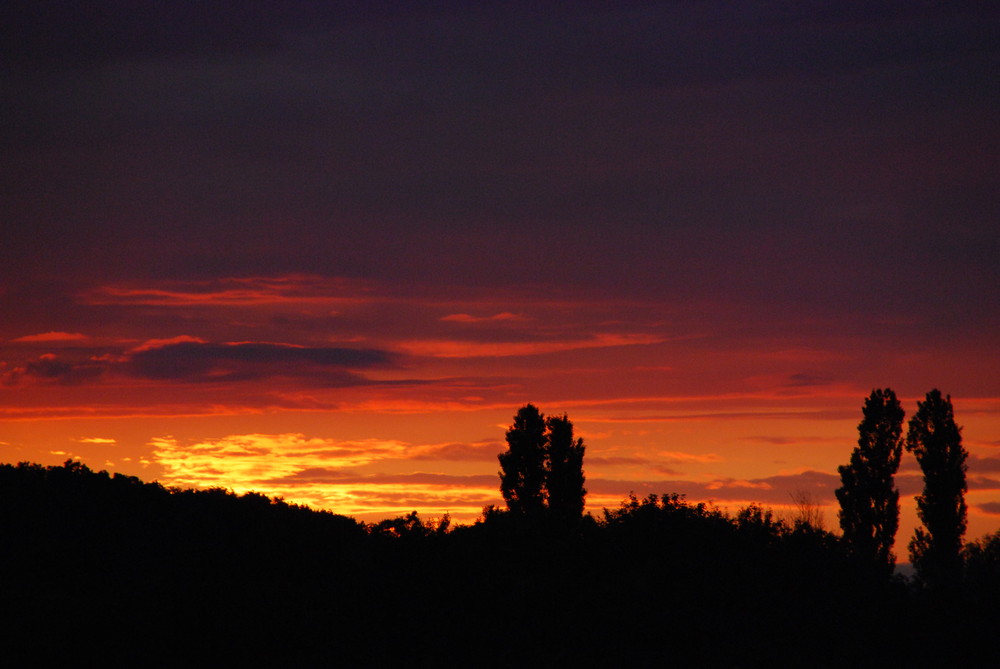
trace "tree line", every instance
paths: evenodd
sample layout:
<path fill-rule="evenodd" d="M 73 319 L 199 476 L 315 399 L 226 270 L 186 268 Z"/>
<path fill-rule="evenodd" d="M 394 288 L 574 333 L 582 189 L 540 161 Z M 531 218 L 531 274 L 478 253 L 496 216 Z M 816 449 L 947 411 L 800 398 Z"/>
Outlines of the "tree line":
<path fill-rule="evenodd" d="M 162 663 L 306 666 L 664 666 L 827 666 L 926 663 L 943 658 L 960 665 L 993 648 L 1000 591 L 1000 533 L 969 546 L 958 602 L 937 600 L 899 580 L 866 578 L 840 538 L 800 519 L 790 523 L 760 505 L 749 505 L 731 516 L 710 504 L 689 502 L 678 494 L 630 496 L 617 508 L 584 515 L 571 526 L 544 511 L 536 518 L 497 510 L 469 526 L 421 520 L 417 513 L 369 524 L 250 493 L 241 496 L 222 489 L 178 490 L 69 462 L 62 466 L 0 465 L 0 637 L 10 666 L 99 662 L 104 666 L 132 666 L 139 657 Z"/>
<path fill-rule="evenodd" d="M 422 520 L 416 512 L 370 524 L 251 493 L 174 489 L 67 461 L 63 466 L 0 465 L 0 634 L 8 664 L 24 666 L 98 658 L 104 666 L 131 665 L 140 657 L 167 663 L 279 665 L 412 666 L 831 666 L 947 662 L 967 665 L 993 650 L 1000 595 L 1000 531 L 963 547 L 959 582 L 927 589 L 887 575 L 898 514 L 898 493 L 883 474 L 909 445 L 902 432 L 903 415 L 891 390 L 869 396 L 844 486 L 849 492 L 840 521 L 854 523 L 851 537 L 834 535 L 802 516 L 789 522 L 754 503 L 731 515 L 707 503 L 689 503 L 681 494 L 630 496 L 616 508 L 585 514 L 584 444 L 566 415 L 545 417 L 533 404 L 520 408 L 506 433 L 507 451 L 499 456 L 499 480 L 507 508 L 488 507 L 474 525 Z M 949 397 L 922 401 L 912 422 L 912 451 L 929 464 L 959 461 Z M 944 493 L 927 483 L 928 519 Z M 943 534 L 933 522 L 923 528 L 929 545 Z"/>
<path fill-rule="evenodd" d="M 951 399 L 936 388 L 927 393 L 903 434 L 904 411 L 893 389 L 873 389 L 863 404 L 857 445 L 851 453 L 849 464 L 838 467 L 842 485 L 835 492 L 840 508 L 838 515 L 844 550 L 859 569 L 886 580 L 892 575 L 897 561 L 892 549 L 899 523 L 899 492 L 894 483 L 904 449 L 914 455 L 923 473 L 924 490 L 916 499 L 920 523 L 908 545 L 909 557 L 923 586 L 943 590 L 959 586 L 963 568 L 963 539 L 967 524 L 966 486 L 967 452 L 962 445 L 961 427 L 956 424 Z M 545 517 L 559 526 L 573 526 L 581 521 L 585 502 L 583 460 L 585 449 L 582 437 L 574 440 L 572 423 L 566 415 L 547 418 L 530 402 L 518 411 L 506 433 L 507 450 L 500 454 L 500 489 L 510 514 L 520 520 L 536 521 Z M 486 517 L 498 513 L 494 507 L 483 510 Z"/>

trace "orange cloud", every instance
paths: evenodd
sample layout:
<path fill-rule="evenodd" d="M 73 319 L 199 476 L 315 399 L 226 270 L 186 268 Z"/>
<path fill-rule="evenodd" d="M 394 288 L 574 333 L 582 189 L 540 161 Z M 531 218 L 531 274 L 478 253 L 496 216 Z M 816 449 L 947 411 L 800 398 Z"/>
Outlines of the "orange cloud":
<path fill-rule="evenodd" d="M 407 445 L 402 442 L 371 439 L 354 442 L 338 442 L 326 439 L 308 438 L 301 434 L 290 433 L 273 435 L 265 434 L 230 435 L 220 439 L 184 444 L 172 437 L 155 438 L 150 443 L 155 461 L 163 467 L 165 481 L 173 485 L 202 487 L 207 486 L 222 486 L 244 491 L 252 489 L 271 480 L 291 476 L 310 468 L 352 468 L 404 453 Z"/>
<path fill-rule="evenodd" d="M 740 488 L 766 490 L 770 490 L 774 487 L 769 483 L 765 481 L 755 481 L 731 479 L 712 481 L 706 485 L 706 490 L 713 491 L 725 488 L 727 489 Z"/>
<path fill-rule="evenodd" d="M 337 485 L 304 487 L 273 485 L 271 494 L 281 495 L 287 500 L 352 516 L 361 520 L 374 520 L 403 515 L 415 509 L 426 519 L 448 513 L 455 522 L 470 523 L 480 515 L 482 508 L 488 504 L 502 503 L 496 485 L 477 484 L 473 481 L 468 484 L 460 484 L 382 483 L 375 480 L 371 482 L 361 482 Z"/>
<path fill-rule="evenodd" d="M 854 412 L 817 409 L 810 411 L 782 410 L 766 411 L 724 411 L 700 413 L 679 413 L 675 415 L 598 416 L 589 415 L 577 418 L 582 422 L 623 423 L 646 423 L 698 422 L 705 421 L 759 419 L 777 420 L 790 419 L 837 419 L 853 417 Z"/>
<path fill-rule="evenodd" d="M 496 440 L 486 440 L 469 444 L 453 442 L 438 444 L 433 444 L 417 446 L 409 450 L 408 457 L 415 460 L 465 461 L 481 461 L 496 462 L 497 455 L 507 449 L 506 445 Z"/>
<path fill-rule="evenodd" d="M 434 513 L 452 511 L 456 519 L 472 520 L 485 504 L 497 502 L 498 488 L 495 475 L 454 475 L 425 472 L 402 474 L 365 473 L 360 468 L 374 463 L 405 459 L 421 460 L 478 458 L 480 451 L 488 450 L 494 459 L 497 447 L 492 441 L 468 445 L 448 444 L 414 445 L 392 440 L 334 441 L 291 433 L 231 435 L 218 439 L 186 444 L 171 436 L 152 439 L 153 459 L 164 470 L 159 480 L 165 485 L 183 487 L 224 487 L 239 493 L 253 491 L 282 496 L 289 500 L 360 517 L 405 513 L 415 507 Z"/>
<path fill-rule="evenodd" d="M 697 463 L 701 464 L 706 463 L 722 462 L 723 458 L 713 453 L 701 454 L 697 454 L 674 451 L 662 451 L 657 454 L 669 462 L 676 463 Z"/>

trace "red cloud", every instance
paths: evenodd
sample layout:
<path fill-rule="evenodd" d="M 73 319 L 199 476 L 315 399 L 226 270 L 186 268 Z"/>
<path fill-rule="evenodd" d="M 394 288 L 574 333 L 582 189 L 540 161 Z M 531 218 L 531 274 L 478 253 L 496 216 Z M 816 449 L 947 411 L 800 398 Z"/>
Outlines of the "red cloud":
<path fill-rule="evenodd" d="M 528 356 L 582 349 L 618 347 L 623 346 L 656 344 L 665 341 L 661 336 L 640 334 L 598 334 L 591 337 L 550 341 L 516 342 L 479 342 L 456 340 L 418 340 L 400 343 L 400 347 L 407 352 L 416 355 L 443 358 L 500 357 Z"/>
<path fill-rule="evenodd" d="M 243 277 L 204 281 L 176 282 L 165 287 L 152 288 L 123 285 L 108 285 L 82 295 L 86 303 L 94 305 L 119 304 L 130 305 L 181 306 L 232 306 L 312 304 L 355 303 L 369 301 L 364 295 L 372 290 L 369 284 L 356 280 L 305 275 L 289 275 L 276 277 Z"/>
<path fill-rule="evenodd" d="M 59 331 L 51 331 L 43 333 L 23 336 L 10 340 L 12 342 L 23 342 L 27 343 L 34 342 L 80 341 L 88 339 L 88 336 L 78 333 L 71 333 Z"/>
<path fill-rule="evenodd" d="M 452 314 L 441 317 L 439 320 L 447 322 L 472 323 L 503 321 L 516 321 L 529 320 L 528 317 L 510 312 L 502 312 L 491 316 L 478 317 L 463 313 Z"/>

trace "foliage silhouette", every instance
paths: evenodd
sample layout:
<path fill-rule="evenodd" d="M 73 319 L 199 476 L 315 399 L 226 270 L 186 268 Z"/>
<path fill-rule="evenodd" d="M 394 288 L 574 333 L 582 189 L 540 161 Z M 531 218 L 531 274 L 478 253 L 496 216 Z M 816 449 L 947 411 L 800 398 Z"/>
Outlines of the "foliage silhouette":
<path fill-rule="evenodd" d="M 798 489 L 789 494 L 795 506 L 795 511 L 792 519 L 793 527 L 801 527 L 816 530 L 825 530 L 825 519 L 821 504 L 815 499 L 810 491 Z"/>
<path fill-rule="evenodd" d="M 1000 600 L 1000 529 L 965 545 L 963 552 L 965 591 L 974 602 L 992 607 Z"/>
<path fill-rule="evenodd" d="M 369 525 L 253 493 L 237 495 L 225 489 L 179 490 L 66 462 L 63 466 L 0 465 L 0 569 L 5 576 L 0 596 L 0 639 L 10 666 L 69 664 L 131 665 L 139 658 L 155 657 L 158 663 L 449 667 L 454 666 L 824 666 L 904 664 L 968 664 L 994 647 L 997 584 L 1000 580 L 1000 533 L 965 546 L 967 588 L 958 607 L 894 580 L 868 580 L 837 537 L 810 522 L 784 522 L 767 508 L 750 504 L 731 515 L 708 503 L 691 504 L 678 494 L 630 496 L 619 507 L 583 517 L 570 533 L 543 512 L 541 523 L 528 523 L 510 511 L 488 506 L 476 524 L 452 526 L 448 518 L 426 522 L 415 512 Z"/>
<path fill-rule="evenodd" d="M 874 573 L 883 578 L 890 578 L 895 564 L 895 556 L 892 551 L 899 520 L 899 493 L 894 484 L 894 477 L 899 467 L 903 447 L 902 428 L 904 413 L 894 392 L 889 388 L 872 390 L 863 407 L 863 418 L 858 427 L 858 444 L 852 452 L 849 464 L 838 468 L 843 485 L 835 491 L 841 508 L 839 518 L 845 544 L 850 555 L 858 561 L 871 567 Z"/>
<path fill-rule="evenodd" d="M 541 515 L 546 503 L 545 479 L 546 473 L 546 425 L 544 417 L 535 406 L 529 403 L 519 410 L 505 436 L 508 447 L 507 451 L 498 455 L 501 468 L 501 492 L 510 512 L 518 516 L 536 518 Z"/>
<path fill-rule="evenodd" d="M 554 527 L 577 525 L 582 517 L 586 493 L 584 486 L 585 478 L 582 466 L 585 448 L 582 438 L 574 438 L 573 425 L 566 415 L 546 418 L 533 404 L 527 404 L 518 411 L 511 426 L 506 433 L 507 451 L 498 455 L 500 466 L 500 490 L 513 517 L 532 520 L 536 524 L 544 522 Z"/>
<path fill-rule="evenodd" d="M 909 546 L 911 560 L 923 582 L 933 589 L 955 588 L 961 578 L 962 564 L 961 557 L 962 541 L 966 528 L 967 507 L 964 498 L 966 490 L 967 452 L 962 445 L 961 429 L 955 422 L 950 396 L 943 398 L 939 390 L 933 389 L 927 394 L 924 402 L 918 402 L 918 410 L 909 422 L 905 448 L 914 454 L 923 472 L 924 480 L 923 492 L 916 497 L 918 515 L 924 527 L 917 528 Z"/>
<path fill-rule="evenodd" d="M 422 538 L 433 535 L 447 534 L 451 527 L 451 522 L 449 514 L 445 514 L 437 523 L 421 520 L 417 511 L 413 511 L 406 516 L 383 520 L 368 526 L 368 532 L 374 536 L 389 538 L 401 538 L 405 539 Z"/>
<path fill-rule="evenodd" d="M 553 517 L 566 524 L 578 523 L 582 516 L 585 503 L 586 490 L 584 486 L 585 478 L 582 467 L 585 448 L 582 437 L 574 439 L 573 424 L 565 414 L 561 417 L 549 417 L 546 422 L 548 431 L 547 440 L 547 459 L 549 464 L 546 479 L 546 486 L 549 509 Z"/>

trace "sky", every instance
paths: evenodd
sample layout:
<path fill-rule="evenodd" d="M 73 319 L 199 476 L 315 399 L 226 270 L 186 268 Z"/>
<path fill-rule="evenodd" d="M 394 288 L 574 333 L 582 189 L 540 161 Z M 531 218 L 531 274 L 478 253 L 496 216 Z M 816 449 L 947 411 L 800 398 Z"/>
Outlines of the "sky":
<path fill-rule="evenodd" d="M 401 3 L 13 2 L 0 8 L 0 461 L 57 464 L 69 459 L 173 486 L 255 490 L 370 521 L 410 512 L 471 523 L 486 504 L 501 504 L 497 457 L 515 412 L 529 401 L 551 416 L 567 414 L 586 443 L 587 510 L 615 507 L 628 495 L 677 492 L 733 511 L 754 501 L 791 515 L 796 497 L 821 505 L 828 529 L 837 530 L 837 467 L 850 459 L 865 397 L 875 388 L 894 388 L 909 418 L 932 387 L 951 396 L 968 450 L 969 539 L 1000 528 L 1000 6 L 985 2 L 707 2 Z M 896 553 L 904 558 L 922 482 L 914 457 L 905 453 L 897 482 L 904 500 Z"/>

